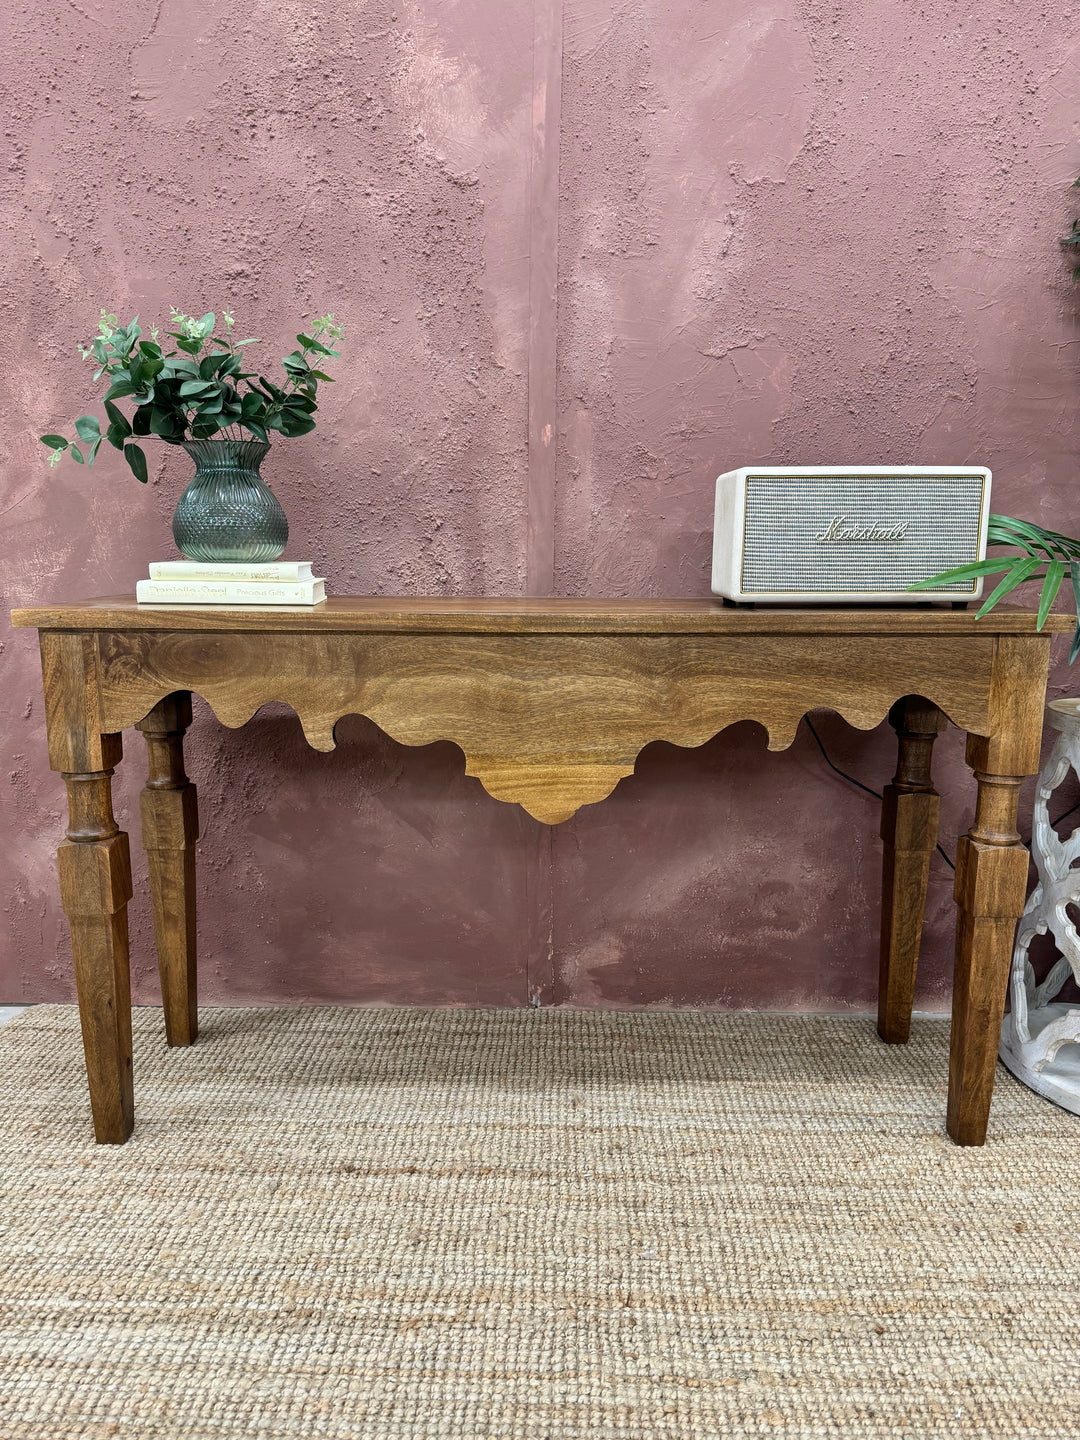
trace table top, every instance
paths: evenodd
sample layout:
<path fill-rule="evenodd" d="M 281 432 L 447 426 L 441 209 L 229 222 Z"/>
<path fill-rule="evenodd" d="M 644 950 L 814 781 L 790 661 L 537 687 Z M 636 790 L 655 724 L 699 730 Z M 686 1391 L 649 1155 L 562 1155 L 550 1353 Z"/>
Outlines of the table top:
<path fill-rule="evenodd" d="M 268 606 L 186 606 L 138 604 L 132 596 L 115 596 L 15 609 L 11 616 L 13 625 L 47 630 L 212 632 L 231 631 L 281 631 L 394 633 L 581 634 L 939 635 L 950 636 L 1036 633 L 1036 611 L 1014 606 L 1000 606 L 978 621 L 974 609 L 862 606 L 735 608 L 711 599 L 626 598 L 622 599 L 338 596 L 314 607 Z M 1074 617 L 1052 613 L 1045 622 L 1044 634 L 1072 631 Z"/>
<path fill-rule="evenodd" d="M 198 605 L 155 605 L 136 602 L 132 596 L 113 596 L 16 609 L 11 614 L 13 626 L 67 630 L 243 631 L 247 630 L 397 632 L 517 633 L 896 634 L 1035 634 L 1036 611 L 1016 606 L 1000 606 L 979 621 L 975 609 L 957 610 L 942 606 L 887 607 L 874 605 L 733 607 L 711 599 L 623 598 L 606 599 L 515 597 L 424 597 L 338 596 L 316 606 Z M 1073 629 L 1074 617 L 1058 614 L 1048 616 L 1043 631 L 1060 634 Z"/>

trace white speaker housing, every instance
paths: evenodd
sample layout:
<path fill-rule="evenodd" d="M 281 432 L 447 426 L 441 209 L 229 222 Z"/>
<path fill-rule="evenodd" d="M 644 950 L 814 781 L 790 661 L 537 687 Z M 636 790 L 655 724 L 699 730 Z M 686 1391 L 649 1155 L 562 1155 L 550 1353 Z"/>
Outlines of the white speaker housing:
<path fill-rule="evenodd" d="M 985 558 L 992 475 L 988 468 L 971 466 L 788 466 L 754 465 L 723 473 L 716 481 L 711 587 L 714 594 L 742 603 L 918 603 L 930 600 L 969 601 L 982 597 L 982 578 L 934 590 L 910 591 L 906 586 L 938 573 Z"/>

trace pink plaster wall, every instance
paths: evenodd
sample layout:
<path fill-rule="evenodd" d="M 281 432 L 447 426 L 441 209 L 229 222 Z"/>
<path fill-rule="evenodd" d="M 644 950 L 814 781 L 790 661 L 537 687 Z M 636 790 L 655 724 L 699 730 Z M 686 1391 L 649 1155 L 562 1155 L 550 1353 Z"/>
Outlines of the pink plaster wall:
<path fill-rule="evenodd" d="M 0 515 L 5 605 L 132 589 L 149 559 L 170 554 L 168 519 L 189 467 L 181 452 L 161 453 L 145 491 L 110 451 L 93 471 L 45 468 L 35 436 L 90 407 L 89 373 L 72 351 L 103 305 L 122 313 L 231 306 L 272 358 L 289 345 L 295 318 L 333 309 L 349 329 L 315 434 L 275 448 L 266 469 L 292 520 L 292 554 L 312 557 L 338 593 L 706 594 L 713 476 L 744 461 L 984 461 L 995 469 L 997 506 L 1075 528 L 1080 309 L 1056 246 L 1080 163 L 1080 46 L 1072 13 L 1038 5 L 716 0 L 385 0 L 333 5 L 41 0 L 9 6 L 0 70 L 8 151 L 0 263 L 5 459 Z M 742 724 L 694 752 L 653 745 L 611 799 L 551 831 L 483 794 L 450 743 L 410 752 L 351 718 L 333 755 L 311 753 L 288 711 L 265 711 L 244 731 L 225 731 L 199 703 L 189 766 L 201 789 L 202 994 L 209 1001 L 335 1000 L 497 1004 L 870 1006 L 874 994 L 879 847 L 874 803 L 828 772 L 804 730 L 789 752 L 768 756 L 758 728 Z M 0 702 L 8 800 L 0 882 L 8 925 L 0 969 L 0 1002 L 70 997 L 69 965 L 51 858 L 63 826 L 60 782 L 46 770 L 35 637 L 6 629 Z M 951 942 L 950 877 L 934 862 L 919 1003 L 945 1003 Z M 891 773 L 891 739 L 818 717 L 834 759 L 873 784 Z M 939 742 L 945 845 L 966 825 L 969 789 L 955 732 Z M 131 914 L 136 996 L 155 1000 L 148 905 L 140 867 Z M 142 761 L 133 736 L 116 784 L 120 821 L 136 835 Z"/>

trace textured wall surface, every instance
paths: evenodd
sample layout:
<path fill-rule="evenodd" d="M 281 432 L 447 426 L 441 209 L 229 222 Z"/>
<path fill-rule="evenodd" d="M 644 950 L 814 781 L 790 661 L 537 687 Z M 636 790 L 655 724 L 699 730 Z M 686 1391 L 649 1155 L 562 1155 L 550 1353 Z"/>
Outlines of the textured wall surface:
<path fill-rule="evenodd" d="M 0 253 L 5 457 L 0 515 L 5 605 L 130 590 L 150 559 L 172 554 L 168 518 L 191 467 L 181 452 L 160 453 L 144 490 L 110 450 L 94 469 L 48 469 L 35 437 L 92 407 L 90 373 L 73 351 L 103 305 L 122 314 L 232 307 L 269 362 L 289 348 L 299 320 L 332 308 L 349 331 L 314 434 L 276 446 L 264 469 L 291 518 L 290 555 L 312 556 L 336 593 L 707 595 L 713 477 L 746 461 L 989 463 L 997 508 L 1080 528 L 1075 492 L 1080 305 L 1057 247 L 1080 162 L 1080 48 L 1067 15 L 1036 4 L 825 4 L 815 0 L 499 0 L 253 4 L 11 3 L 1 67 L 7 153 Z M 331 756 L 308 751 L 290 712 L 271 708 L 234 733 L 198 704 L 188 767 L 200 786 L 203 995 L 216 1001 L 298 999 L 506 1004 L 868 1006 L 874 994 L 879 848 L 875 802 L 831 774 L 804 728 L 790 751 L 770 756 L 759 728 L 741 724 L 694 752 L 655 744 L 611 799 L 551 831 L 483 794 L 450 743 L 409 751 L 354 717 Z M 0 1002 L 71 996 L 65 927 L 54 890 L 53 853 L 63 827 L 60 780 L 46 770 L 35 636 L 4 628 L 0 704 L 8 801 L 0 880 L 7 926 L 0 966 Z M 951 950 L 951 876 L 934 861 L 919 1003 L 945 1003 Z M 835 761 L 875 785 L 892 773 L 891 732 L 863 734 L 824 714 L 815 720 Z M 970 791 L 954 731 L 938 742 L 945 846 L 966 826 Z M 138 858 L 131 933 L 137 997 L 155 1000 L 148 902 Z M 119 819 L 138 838 L 139 740 L 116 777 Z"/>

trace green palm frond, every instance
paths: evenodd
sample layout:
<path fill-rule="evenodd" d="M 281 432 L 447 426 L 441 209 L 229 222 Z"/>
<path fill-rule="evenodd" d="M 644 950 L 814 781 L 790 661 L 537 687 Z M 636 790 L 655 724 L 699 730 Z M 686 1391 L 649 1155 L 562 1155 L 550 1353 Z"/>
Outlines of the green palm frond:
<path fill-rule="evenodd" d="M 984 560 L 949 570 L 913 584 L 911 590 L 938 590 L 947 585 L 988 575 L 999 575 L 1003 577 L 980 607 L 976 618 L 984 616 L 1011 592 L 1029 581 L 1042 580 L 1037 617 L 1037 629 L 1041 630 L 1065 577 L 1069 575 L 1077 612 L 1077 621 L 1068 662 L 1072 664 L 1080 653 L 1080 541 L 1030 522 L 993 513 L 989 518 L 987 544 L 1007 548 L 1014 553 L 991 556 Z"/>

